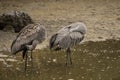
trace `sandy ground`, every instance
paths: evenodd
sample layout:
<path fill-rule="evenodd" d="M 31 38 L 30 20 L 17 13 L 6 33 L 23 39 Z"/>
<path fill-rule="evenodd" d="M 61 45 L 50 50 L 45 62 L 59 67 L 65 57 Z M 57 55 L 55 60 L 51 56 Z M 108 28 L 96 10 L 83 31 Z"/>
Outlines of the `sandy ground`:
<path fill-rule="evenodd" d="M 71 23 L 81 21 L 85 23 L 87 27 L 88 30 L 84 41 L 95 41 L 109 39 L 113 38 L 115 39 L 119 39 L 120 37 L 120 0 L 0 0 L 0 14 L 13 10 L 20 10 L 28 13 L 33 19 L 33 20 L 42 24 L 45 25 L 46 28 L 48 32 L 48 36 L 47 40 L 43 43 L 42 47 L 45 47 L 48 43 L 48 41 L 51 35 L 53 34 L 62 27 Z M 16 34 L 11 31 L 6 30 L 4 31 L 0 31 L 0 51 L 10 49 L 11 42 L 12 42 L 16 35 Z M 36 47 L 39 48 L 41 48 L 41 46 Z"/>

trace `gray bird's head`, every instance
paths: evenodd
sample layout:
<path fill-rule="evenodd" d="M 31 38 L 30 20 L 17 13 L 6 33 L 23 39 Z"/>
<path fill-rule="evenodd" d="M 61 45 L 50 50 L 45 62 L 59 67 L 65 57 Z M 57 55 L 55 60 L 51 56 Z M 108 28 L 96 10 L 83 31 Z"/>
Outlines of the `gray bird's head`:
<path fill-rule="evenodd" d="M 82 22 L 78 22 L 68 25 L 68 29 L 69 27 L 70 31 L 75 31 L 83 33 L 81 34 L 86 34 L 87 29 L 85 24 Z"/>

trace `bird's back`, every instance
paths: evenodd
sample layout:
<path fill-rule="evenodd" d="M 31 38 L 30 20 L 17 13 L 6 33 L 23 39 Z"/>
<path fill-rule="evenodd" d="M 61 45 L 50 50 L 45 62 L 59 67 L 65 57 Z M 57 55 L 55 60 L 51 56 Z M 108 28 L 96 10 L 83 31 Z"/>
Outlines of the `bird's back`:
<path fill-rule="evenodd" d="M 39 40 L 37 41 L 42 42 L 45 38 L 45 29 L 43 25 L 37 24 L 30 24 L 28 25 L 20 31 L 16 38 L 13 42 L 11 46 L 11 52 L 14 54 L 17 52 L 22 50 L 23 49 L 25 45 L 27 45 L 31 44 L 33 40 Z"/>

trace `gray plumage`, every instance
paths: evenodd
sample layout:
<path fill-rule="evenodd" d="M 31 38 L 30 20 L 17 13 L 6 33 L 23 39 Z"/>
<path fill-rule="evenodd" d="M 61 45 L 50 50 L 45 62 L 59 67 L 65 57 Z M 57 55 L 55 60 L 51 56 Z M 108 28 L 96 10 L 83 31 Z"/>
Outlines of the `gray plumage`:
<path fill-rule="evenodd" d="M 77 23 L 74 23 L 64 27 L 61 29 L 55 34 L 51 37 L 50 42 L 50 49 L 54 48 L 55 46 L 55 49 L 54 50 L 67 49 L 66 52 L 67 50 L 67 57 L 70 56 L 70 62 L 72 63 L 70 54 L 71 50 L 70 49 L 71 47 L 76 45 L 80 43 L 84 38 L 85 33 L 86 35 L 86 29 L 87 31 L 86 26 L 84 23 L 80 22 L 75 22 Z M 67 65 L 67 60 L 66 63 Z"/>
<path fill-rule="evenodd" d="M 21 30 L 14 41 L 13 42 L 11 46 L 11 50 L 12 54 L 15 54 L 21 51 L 23 51 L 23 59 L 26 55 L 26 61 L 27 59 L 27 51 L 30 50 L 31 52 L 31 60 L 32 58 L 32 52 L 35 48 L 37 44 L 43 42 L 45 39 L 46 31 L 44 26 L 39 24 L 30 24 L 28 25 Z"/>

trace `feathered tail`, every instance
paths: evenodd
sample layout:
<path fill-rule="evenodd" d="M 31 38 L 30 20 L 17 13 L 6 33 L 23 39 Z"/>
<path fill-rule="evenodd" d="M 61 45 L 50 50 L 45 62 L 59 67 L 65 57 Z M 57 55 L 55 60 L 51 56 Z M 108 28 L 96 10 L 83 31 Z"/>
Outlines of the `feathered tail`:
<path fill-rule="evenodd" d="M 24 49 L 22 54 L 23 60 L 25 56 L 26 55 L 28 50 L 26 49 Z"/>
<path fill-rule="evenodd" d="M 54 34 L 51 38 L 49 44 L 51 50 L 53 47 L 54 47 L 56 38 L 57 38 L 57 34 Z"/>

